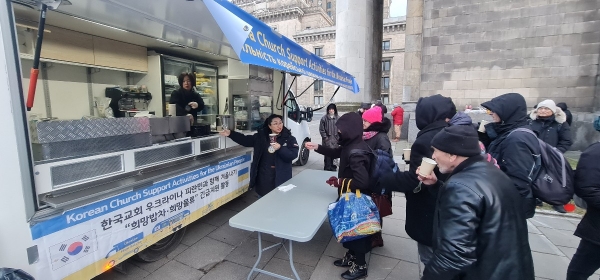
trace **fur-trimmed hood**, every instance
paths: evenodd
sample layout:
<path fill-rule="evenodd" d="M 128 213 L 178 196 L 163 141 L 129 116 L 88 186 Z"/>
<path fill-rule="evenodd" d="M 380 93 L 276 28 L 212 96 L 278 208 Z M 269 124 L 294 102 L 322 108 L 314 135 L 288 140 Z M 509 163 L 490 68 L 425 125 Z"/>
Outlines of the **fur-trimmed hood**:
<path fill-rule="evenodd" d="M 559 107 L 558 108 L 557 106 L 556 111 L 553 116 L 557 122 L 561 124 L 565 122 L 566 122 L 567 117 L 563 110 Z M 529 116 L 531 119 L 532 120 L 536 120 L 538 117 L 537 113 L 537 109 L 535 109 L 530 112 Z"/>

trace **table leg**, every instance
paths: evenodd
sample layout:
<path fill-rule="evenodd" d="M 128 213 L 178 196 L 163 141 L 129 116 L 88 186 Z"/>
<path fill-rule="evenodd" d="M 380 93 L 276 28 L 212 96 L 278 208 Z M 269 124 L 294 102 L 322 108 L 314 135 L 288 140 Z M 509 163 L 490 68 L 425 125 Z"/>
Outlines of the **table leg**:
<path fill-rule="evenodd" d="M 282 239 L 282 242 L 270 246 L 266 248 L 262 248 L 262 240 L 261 233 L 257 231 L 258 235 L 258 245 L 259 253 L 256 261 L 250 272 L 247 277 L 247 280 L 250 280 L 254 272 L 262 273 L 273 277 L 285 280 L 294 280 L 294 279 L 273 273 L 262 269 L 258 269 L 257 267 L 260 262 L 262 258 L 262 252 L 273 248 L 279 246 L 284 246 L 285 239 Z M 290 249 L 288 253 L 291 268 L 297 280 L 301 280 L 294 266 L 293 261 L 293 256 L 292 240 L 289 240 L 289 245 Z"/>
<path fill-rule="evenodd" d="M 258 248 L 259 253 L 257 259 L 257 260 L 251 270 L 247 278 L 247 280 L 250 280 L 252 275 L 257 269 L 257 267 L 262 257 L 262 252 L 263 250 L 262 245 L 262 241 L 261 234 L 262 233 L 258 232 Z"/>
<path fill-rule="evenodd" d="M 295 268 L 293 261 L 293 249 L 292 240 L 289 240 L 289 249 L 290 247 L 289 254 L 289 260 L 291 268 L 297 280 L 300 280 L 300 278 Z"/>

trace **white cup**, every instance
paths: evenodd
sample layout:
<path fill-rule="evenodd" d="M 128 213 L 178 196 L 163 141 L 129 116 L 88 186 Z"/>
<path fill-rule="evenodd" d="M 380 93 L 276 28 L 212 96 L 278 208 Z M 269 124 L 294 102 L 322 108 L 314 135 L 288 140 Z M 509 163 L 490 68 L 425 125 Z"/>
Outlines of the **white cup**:
<path fill-rule="evenodd" d="M 410 159 L 411 149 L 403 149 L 403 153 L 404 159 L 405 161 L 409 161 Z"/>
<path fill-rule="evenodd" d="M 480 123 L 478 130 L 479 132 L 484 133 L 486 132 L 485 125 L 487 125 L 489 122 L 485 120 L 482 120 Z"/>
<path fill-rule="evenodd" d="M 430 175 L 437 164 L 433 159 L 428 158 L 424 157 L 422 160 L 422 162 L 419 170 L 419 174 L 424 177 L 428 176 Z"/>

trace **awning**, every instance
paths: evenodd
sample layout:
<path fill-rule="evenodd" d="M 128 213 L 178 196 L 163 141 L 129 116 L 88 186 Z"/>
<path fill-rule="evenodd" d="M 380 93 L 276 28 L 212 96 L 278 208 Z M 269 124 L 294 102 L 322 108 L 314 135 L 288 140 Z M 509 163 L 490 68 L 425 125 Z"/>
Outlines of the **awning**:
<path fill-rule="evenodd" d="M 274 31 L 267 25 L 235 5 L 226 0 L 203 0 L 206 6 L 230 43 L 232 47 L 242 62 L 283 71 L 307 76 L 334 84 L 351 91 L 355 93 L 359 92 L 359 87 L 354 77 L 329 63 L 318 56 L 308 51 L 290 39 Z"/>

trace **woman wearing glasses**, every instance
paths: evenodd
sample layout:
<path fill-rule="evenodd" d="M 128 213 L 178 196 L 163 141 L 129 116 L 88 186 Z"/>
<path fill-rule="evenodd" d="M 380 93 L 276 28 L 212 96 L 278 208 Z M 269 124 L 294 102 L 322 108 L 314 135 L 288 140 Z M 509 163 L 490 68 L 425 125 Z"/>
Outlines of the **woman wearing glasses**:
<path fill-rule="evenodd" d="M 262 128 L 252 135 L 245 135 L 236 131 L 224 130 L 219 134 L 228 137 L 237 143 L 245 147 L 253 147 L 254 149 L 250 173 L 250 188 L 255 190 L 259 197 L 262 197 L 292 177 L 292 163 L 298 156 L 299 147 L 294 136 L 292 136 L 290 130 L 284 127 L 283 122 L 283 117 L 272 113 L 265 121 Z"/>

